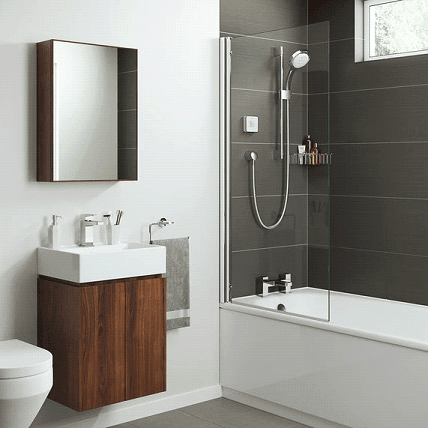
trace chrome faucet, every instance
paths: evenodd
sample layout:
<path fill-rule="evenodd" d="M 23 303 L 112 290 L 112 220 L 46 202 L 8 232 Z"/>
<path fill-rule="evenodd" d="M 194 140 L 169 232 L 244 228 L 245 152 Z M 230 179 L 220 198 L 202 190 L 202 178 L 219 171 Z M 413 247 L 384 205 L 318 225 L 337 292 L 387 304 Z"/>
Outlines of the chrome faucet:
<path fill-rule="evenodd" d="M 290 293 L 292 285 L 291 277 L 291 273 L 285 273 L 280 275 L 278 279 L 270 279 L 266 276 L 261 276 L 256 278 L 256 292 L 259 296 L 264 297 L 268 296 L 272 292 L 277 291 L 285 293 Z"/>
<path fill-rule="evenodd" d="M 96 226 L 100 224 L 104 224 L 103 216 L 96 214 L 80 214 L 80 246 L 94 246 L 94 239 L 93 226 Z"/>

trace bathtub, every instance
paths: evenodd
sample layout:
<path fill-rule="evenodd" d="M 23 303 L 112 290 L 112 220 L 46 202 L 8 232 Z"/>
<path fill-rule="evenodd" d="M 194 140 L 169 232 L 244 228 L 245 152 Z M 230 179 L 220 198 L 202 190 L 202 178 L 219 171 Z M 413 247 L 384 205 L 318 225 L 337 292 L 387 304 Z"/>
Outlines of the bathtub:
<path fill-rule="evenodd" d="M 225 397 L 262 409 L 313 427 L 398 428 L 428 428 L 428 307 L 330 291 L 330 309 L 327 304 L 326 291 L 308 288 L 293 290 L 291 294 L 273 293 L 266 297 L 254 296 L 236 299 L 231 303 L 222 303 L 220 313 L 220 379 Z M 286 312 L 276 310 L 279 303 L 285 304 Z M 301 312 L 305 317 L 294 316 L 290 312 Z"/>

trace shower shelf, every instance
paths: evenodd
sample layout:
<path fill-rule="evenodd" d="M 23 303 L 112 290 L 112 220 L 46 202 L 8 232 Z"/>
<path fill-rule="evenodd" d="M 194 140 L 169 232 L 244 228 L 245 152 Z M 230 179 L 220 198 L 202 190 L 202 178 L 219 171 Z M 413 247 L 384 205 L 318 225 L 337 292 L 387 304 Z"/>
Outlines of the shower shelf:
<path fill-rule="evenodd" d="M 303 154 L 295 153 L 291 153 L 290 156 L 290 164 L 295 165 L 331 165 L 332 161 L 332 153 L 301 153 Z"/>

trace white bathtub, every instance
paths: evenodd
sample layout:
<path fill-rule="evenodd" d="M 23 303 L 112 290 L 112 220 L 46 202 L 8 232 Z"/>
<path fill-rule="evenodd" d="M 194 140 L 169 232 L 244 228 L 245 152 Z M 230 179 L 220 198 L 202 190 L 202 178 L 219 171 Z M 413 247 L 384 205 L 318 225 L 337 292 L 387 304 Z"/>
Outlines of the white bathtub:
<path fill-rule="evenodd" d="M 234 299 L 234 303 L 221 303 L 221 383 L 225 396 L 314 427 L 409 428 L 428 428 L 428 307 L 335 292 L 331 292 L 330 322 L 298 317 L 275 310 L 279 302 L 284 304 L 287 311 L 300 312 L 312 308 L 306 315 L 324 318 L 328 315 L 325 291 L 307 288 L 294 291 L 289 295 L 274 293 L 264 298 L 258 297 Z M 268 309 L 257 308 L 261 304 Z"/>

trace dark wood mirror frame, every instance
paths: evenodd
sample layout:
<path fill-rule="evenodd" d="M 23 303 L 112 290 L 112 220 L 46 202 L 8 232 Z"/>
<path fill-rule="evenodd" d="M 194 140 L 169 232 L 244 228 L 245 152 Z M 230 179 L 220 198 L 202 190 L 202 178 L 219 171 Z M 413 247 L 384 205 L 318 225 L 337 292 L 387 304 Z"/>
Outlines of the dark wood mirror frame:
<path fill-rule="evenodd" d="M 54 99 L 53 60 L 54 42 L 66 42 L 54 39 L 37 43 L 37 181 L 53 182 L 58 181 L 133 181 L 138 180 L 138 134 L 137 130 L 138 118 L 138 95 L 137 91 L 138 79 L 138 68 L 137 49 L 117 47 L 118 53 L 118 101 L 117 144 L 118 148 L 117 159 L 117 180 L 89 179 L 58 180 L 54 179 L 53 167 L 54 161 Z M 109 46 L 80 43 L 86 45 L 109 47 Z M 71 44 L 80 42 L 67 42 Z"/>

